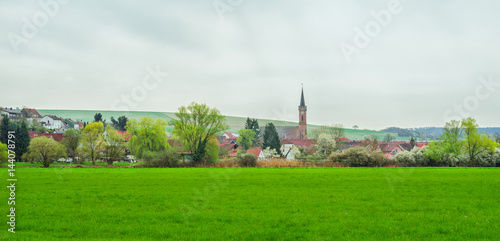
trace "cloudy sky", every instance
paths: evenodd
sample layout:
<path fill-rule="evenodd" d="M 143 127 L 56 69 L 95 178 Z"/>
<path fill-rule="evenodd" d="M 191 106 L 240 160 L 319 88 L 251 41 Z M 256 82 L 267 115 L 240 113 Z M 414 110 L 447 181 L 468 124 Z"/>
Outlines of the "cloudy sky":
<path fill-rule="evenodd" d="M 160 111 L 172 112 L 193 101 L 206 103 L 227 115 L 297 121 L 301 82 L 304 86 L 309 124 L 341 123 L 348 127 L 358 125 L 362 128 L 379 129 L 391 126 L 409 127 L 442 126 L 446 120 L 470 116 L 475 117 L 481 126 L 500 126 L 499 110 L 500 98 L 500 2 L 494 0 L 474 1 L 386 0 L 263 1 L 237 0 L 159 1 L 45 0 L 34 1 L 2 0 L 0 6 L 0 106 L 26 106 L 43 109 L 70 109 Z"/>

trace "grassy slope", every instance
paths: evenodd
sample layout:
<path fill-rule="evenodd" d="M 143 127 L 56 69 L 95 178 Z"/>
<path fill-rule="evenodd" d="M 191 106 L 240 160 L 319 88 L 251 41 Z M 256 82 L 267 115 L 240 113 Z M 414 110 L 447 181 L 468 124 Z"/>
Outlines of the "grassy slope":
<path fill-rule="evenodd" d="M 499 202 L 500 168 L 363 168 L 297 169 L 188 169 L 146 169 L 124 168 L 117 169 L 19 168 L 17 172 L 16 208 L 17 234 L 8 234 L 5 227 L 2 233 L 3 237 L 21 240 L 58 240 L 77 239 L 130 240 L 201 239 L 224 240 L 230 239 L 305 240 L 417 240 L 421 239 L 446 240 L 496 239 L 500 234 L 500 215 Z M 8 209 L 6 201 L 0 205 L 5 217 Z M 0 199 L 7 200 L 8 193 L 3 191 Z M 2 170 L 3 180 L 7 178 L 7 170 Z"/>
<path fill-rule="evenodd" d="M 133 111 L 129 112 L 123 111 L 105 111 L 83 110 L 48 110 L 38 109 L 39 113 L 42 115 L 55 115 L 59 117 L 70 118 L 74 120 L 82 120 L 86 122 L 93 121 L 93 118 L 96 113 L 101 113 L 104 119 L 110 122 L 112 116 L 116 119 L 120 116 L 126 115 L 129 118 L 134 118 L 138 119 L 141 117 L 161 118 L 167 121 L 171 119 L 175 119 L 175 113 L 165 112 L 151 112 Z M 387 132 L 383 132 L 367 130 L 363 130 L 345 129 L 346 137 L 352 140 L 360 140 L 367 135 L 376 135 L 381 140 L 383 140 L 384 136 L 388 134 Z M 236 132 L 243 127 L 246 120 L 246 117 L 241 117 L 227 116 L 227 122 L 230 127 L 229 131 Z M 296 122 L 262 119 L 258 119 L 259 125 L 264 126 L 271 122 L 277 126 L 298 126 Z M 317 125 L 308 125 L 309 132 L 316 128 L 321 127 Z M 171 127 L 166 130 L 171 131 Z M 394 136 L 398 134 L 390 133 Z"/>

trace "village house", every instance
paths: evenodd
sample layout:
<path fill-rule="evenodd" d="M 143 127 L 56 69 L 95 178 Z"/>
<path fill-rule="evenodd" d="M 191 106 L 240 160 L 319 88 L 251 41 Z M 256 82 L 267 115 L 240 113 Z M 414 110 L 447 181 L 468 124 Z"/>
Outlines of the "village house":
<path fill-rule="evenodd" d="M 68 124 L 69 128 L 73 129 L 78 130 L 82 129 L 84 127 L 82 122 L 75 121 L 71 119 L 64 119 L 67 124 Z"/>
<path fill-rule="evenodd" d="M 22 118 L 21 111 L 22 110 L 10 108 L 4 108 L 1 112 L 0 114 L 3 115 L 8 116 L 10 120 L 15 121 L 17 121 Z"/>
<path fill-rule="evenodd" d="M 391 142 L 387 143 L 379 144 L 380 148 L 380 151 L 382 151 L 386 157 L 391 158 L 395 156 L 398 153 L 405 151 L 411 151 L 413 147 L 408 143 L 404 141 L 394 141 L 396 142 Z"/>
<path fill-rule="evenodd" d="M 70 127 L 68 123 L 62 118 L 57 117 L 53 115 L 47 115 L 43 117 L 41 121 L 43 125 L 43 127 L 50 129 L 59 130 L 65 130 L 70 129 Z"/>
<path fill-rule="evenodd" d="M 262 147 L 254 147 L 252 148 L 247 150 L 246 152 L 247 154 L 251 154 L 255 156 L 260 159 L 265 158 L 264 153 L 263 155 Z"/>
<path fill-rule="evenodd" d="M 32 108 L 23 108 L 21 111 L 21 117 L 25 119 L 26 119 L 27 123 L 31 124 L 40 123 L 43 117 L 42 116 L 36 109 Z"/>

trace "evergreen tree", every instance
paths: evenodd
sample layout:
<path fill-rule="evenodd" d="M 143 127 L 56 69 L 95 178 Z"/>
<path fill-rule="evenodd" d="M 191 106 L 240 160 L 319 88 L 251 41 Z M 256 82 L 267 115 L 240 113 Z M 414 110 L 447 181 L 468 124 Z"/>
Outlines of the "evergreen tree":
<path fill-rule="evenodd" d="M 411 137 L 410 141 L 410 145 L 413 147 L 411 148 L 415 147 L 416 143 L 415 139 L 412 137 Z"/>
<path fill-rule="evenodd" d="M 257 139 L 259 136 L 260 138 L 260 129 L 257 119 L 253 119 L 252 122 L 252 126 L 251 128 L 256 134 Z"/>
<path fill-rule="evenodd" d="M 125 116 L 120 116 L 118 119 L 118 124 L 116 128 L 117 129 L 121 131 L 125 131 L 125 128 L 128 121 L 128 118 Z"/>
<path fill-rule="evenodd" d="M 247 119 L 245 123 L 245 129 L 251 129 L 252 125 L 252 121 L 248 116 Z"/>
<path fill-rule="evenodd" d="M 249 129 L 252 130 L 255 134 L 255 138 L 252 142 L 253 146 L 260 146 L 259 140 L 260 136 L 260 128 L 257 119 L 251 119 L 248 117 L 245 123 L 245 129 Z"/>
<path fill-rule="evenodd" d="M 0 124 L 0 142 L 6 144 L 7 144 L 8 137 L 9 125 L 9 118 L 6 116 L 4 116 Z"/>
<path fill-rule="evenodd" d="M 276 150 L 277 154 L 282 155 L 281 150 L 281 144 L 277 130 L 273 123 L 270 123 L 266 125 L 263 137 L 264 139 L 263 143 L 263 147 L 265 150 L 268 146 L 269 147 Z"/>
<path fill-rule="evenodd" d="M 115 120 L 114 117 L 111 117 L 111 122 L 113 127 L 116 128 L 117 128 L 118 124 L 118 121 Z"/>
<path fill-rule="evenodd" d="M 16 144 L 15 148 L 16 156 L 16 161 L 20 161 L 23 154 L 27 152 L 28 151 L 28 147 L 30 144 L 30 138 L 28 130 L 28 128 L 25 122 L 23 122 L 19 125 L 17 125 L 16 134 Z"/>
<path fill-rule="evenodd" d="M 103 122 L 104 124 L 105 120 L 102 119 L 102 114 L 100 113 L 96 113 L 94 116 L 94 122 Z"/>

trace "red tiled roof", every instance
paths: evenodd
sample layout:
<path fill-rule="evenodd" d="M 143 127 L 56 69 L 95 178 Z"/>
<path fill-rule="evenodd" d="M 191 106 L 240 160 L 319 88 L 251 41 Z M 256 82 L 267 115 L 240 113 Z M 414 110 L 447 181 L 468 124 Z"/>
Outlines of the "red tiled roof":
<path fill-rule="evenodd" d="M 24 110 L 33 118 L 42 118 L 42 117 L 36 109 L 25 108 Z"/>
<path fill-rule="evenodd" d="M 117 132 L 121 134 L 124 138 L 126 142 L 128 142 L 130 138 L 130 136 L 131 135 L 127 134 L 127 131 L 118 131 L 117 129 Z"/>
<path fill-rule="evenodd" d="M 179 142 L 179 140 L 170 138 L 170 139 L 167 140 L 168 143 L 170 147 L 178 147 L 180 149 L 182 148 L 182 144 L 180 140 Z"/>
<path fill-rule="evenodd" d="M 53 139 L 58 142 L 60 142 L 63 138 L 63 133 L 40 133 L 40 134 L 33 136 L 30 135 L 30 139 L 36 138 L 39 137 L 45 137 Z"/>
<path fill-rule="evenodd" d="M 281 142 L 283 144 L 292 144 L 296 146 L 305 147 L 311 146 L 315 144 L 316 142 L 316 140 L 312 139 L 282 139 Z"/>
<path fill-rule="evenodd" d="M 239 135 L 236 133 L 226 132 L 223 134 L 227 135 L 227 139 L 237 139 Z"/>
<path fill-rule="evenodd" d="M 338 142 L 351 142 L 351 140 L 347 138 L 339 138 L 335 141 Z"/>
<path fill-rule="evenodd" d="M 261 147 L 256 147 L 252 148 L 246 151 L 248 152 L 246 152 L 247 154 L 250 153 L 254 155 L 254 156 L 259 157 L 260 153 L 261 153 L 262 149 Z"/>
<path fill-rule="evenodd" d="M 381 144 L 379 145 L 382 152 L 391 152 L 397 147 L 399 147 L 399 144 L 395 143 L 391 143 L 393 142 L 386 144 Z"/>
<path fill-rule="evenodd" d="M 233 149 L 229 155 L 229 157 L 236 157 L 237 153 L 237 150 L 235 149 Z"/>
<path fill-rule="evenodd" d="M 399 147 L 402 151 L 410 151 L 412 146 L 404 141 L 396 141 L 395 142 L 391 142 L 386 144 L 380 144 L 381 151 L 386 152 L 392 152 L 395 148 Z"/>
<path fill-rule="evenodd" d="M 428 142 L 419 142 L 421 143 L 416 143 L 416 146 L 420 148 L 421 148 L 428 145 Z"/>

